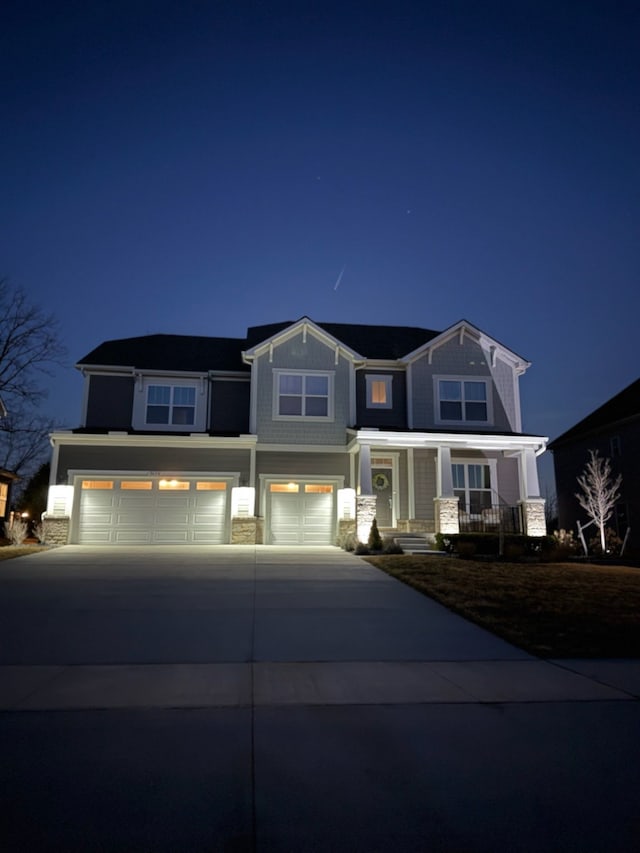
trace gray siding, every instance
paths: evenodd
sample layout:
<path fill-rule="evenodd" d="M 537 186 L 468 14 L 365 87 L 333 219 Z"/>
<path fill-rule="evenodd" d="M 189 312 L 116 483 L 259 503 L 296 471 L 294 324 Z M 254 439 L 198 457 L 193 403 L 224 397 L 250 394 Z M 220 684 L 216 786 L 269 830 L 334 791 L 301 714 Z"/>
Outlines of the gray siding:
<path fill-rule="evenodd" d="M 356 420 L 358 425 L 362 427 L 369 427 L 374 426 L 401 429 L 406 429 L 407 425 L 406 408 L 406 374 L 402 371 L 397 371 L 366 369 L 356 371 L 356 399 L 357 413 Z M 366 374 L 392 377 L 392 409 L 367 408 L 366 385 Z"/>
<path fill-rule="evenodd" d="M 509 458 L 496 454 L 498 459 L 497 467 L 498 489 L 501 502 L 509 506 L 516 506 L 520 500 L 519 477 L 519 469 L 518 460 L 514 458 Z"/>
<path fill-rule="evenodd" d="M 436 494 L 436 450 L 415 450 L 414 455 L 415 506 L 415 515 L 417 519 L 434 520 L 434 498 Z"/>
<path fill-rule="evenodd" d="M 86 427 L 100 429 L 131 429 L 134 386 L 134 377 L 108 376 L 101 376 L 91 375 L 89 379 L 89 388 L 86 419 Z"/>
<path fill-rule="evenodd" d="M 268 475 L 288 477 L 295 479 L 303 477 L 343 477 L 345 487 L 349 487 L 349 453 L 315 453 L 271 452 L 259 451 L 256 455 L 256 502 L 260 501 L 259 475 Z M 257 505 L 256 514 L 263 514 L 262 510 Z"/>
<path fill-rule="evenodd" d="M 250 382 L 220 380 L 214 379 L 211 384 L 210 431 L 215 432 L 249 433 Z"/>
<path fill-rule="evenodd" d="M 187 473 L 191 471 L 223 473 L 227 472 L 231 473 L 240 472 L 242 478 L 248 480 L 250 469 L 250 450 L 211 450 L 203 448 L 131 447 L 64 446 L 60 448 L 57 482 L 66 484 L 69 470 L 85 470 L 114 471 L 119 470 L 164 473 Z"/>
<path fill-rule="evenodd" d="M 436 427 L 435 396 L 434 377 L 447 375 L 492 378 L 493 423 L 485 428 L 500 431 L 514 431 L 516 426 L 513 371 L 511 367 L 498 358 L 493 369 L 490 365 L 490 354 L 484 351 L 478 343 L 465 336 L 461 346 L 457 337 L 453 338 L 433 351 L 431 365 L 426 355 L 414 362 L 411 369 L 412 373 L 413 407 L 414 429 L 428 429 Z M 458 428 L 465 428 L 462 422 Z"/>
<path fill-rule="evenodd" d="M 349 386 L 350 362 L 341 356 L 335 364 L 335 351 L 308 333 L 304 343 L 302 333 L 274 348 L 272 363 L 267 352 L 257 359 L 256 375 L 257 379 L 257 433 L 261 442 L 292 444 L 345 444 L 345 431 L 349 425 Z M 314 421 L 273 420 L 274 369 L 320 370 L 334 373 L 334 420 L 329 422 Z"/>

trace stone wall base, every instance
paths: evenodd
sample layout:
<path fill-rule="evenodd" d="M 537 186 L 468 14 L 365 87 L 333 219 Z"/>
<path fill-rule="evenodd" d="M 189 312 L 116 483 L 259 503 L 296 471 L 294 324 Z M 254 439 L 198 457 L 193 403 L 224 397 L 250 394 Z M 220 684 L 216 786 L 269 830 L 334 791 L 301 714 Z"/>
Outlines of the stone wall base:
<path fill-rule="evenodd" d="M 399 519 L 397 523 L 397 528 L 398 532 L 407 533 L 434 534 L 436 532 L 434 520 L 420 519 Z"/>
<path fill-rule="evenodd" d="M 357 535 L 360 542 L 367 542 L 368 540 L 371 527 L 373 521 L 376 516 L 377 504 L 377 495 L 356 495 L 356 513 Z"/>
<path fill-rule="evenodd" d="M 436 532 L 447 534 L 455 534 L 459 533 L 459 516 L 458 509 L 459 497 L 434 498 L 435 518 L 435 522 Z"/>
<path fill-rule="evenodd" d="M 257 525 L 257 521 L 256 517 L 236 517 L 231 519 L 231 544 L 248 545 L 252 545 L 256 544 Z"/>
<path fill-rule="evenodd" d="M 45 515 L 42 519 L 42 523 L 45 539 L 45 544 L 50 545 L 65 545 L 68 543 L 70 527 L 70 518 L 67 516 L 48 517 Z"/>
<path fill-rule="evenodd" d="M 337 545 L 342 548 L 347 549 L 349 545 L 355 546 L 357 544 L 356 519 L 340 519 L 338 522 L 338 530 L 336 540 Z"/>
<path fill-rule="evenodd" d="M 524 529 L 524 533 L 528 536 L 546 536 L 545 498 L 530 498 L 524 501 L 520 501 L 519 504 L 521 506 Z"/>

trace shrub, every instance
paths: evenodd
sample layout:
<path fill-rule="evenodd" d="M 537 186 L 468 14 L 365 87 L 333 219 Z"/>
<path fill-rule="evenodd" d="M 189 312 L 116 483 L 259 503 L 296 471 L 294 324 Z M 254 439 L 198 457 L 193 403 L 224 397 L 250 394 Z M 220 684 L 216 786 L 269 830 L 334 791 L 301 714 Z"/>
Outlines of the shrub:
<path fill-rule="evenodd" d="M 376 520 L 374 517 L 371 527 L 368 539 L 368 546 L 371 551 L 381 551 L 383 546 L 383 541 L 378 529 Z"/>
<path fill-rule="evenodd" d="M 383 554 L 403 554 L 404 552 L 401 546 L 392 540 L 390 539 L 384 541 L 383 548 Z"/>
<path fill-rule="evenodd" d="M 456 550 L 459 557 L 468 559 L 472 557 L 476 554 L 477 550 L 477 546 L 475 542 L 469 541 L 462 541 L 457 543 Z"/>
<path fill-rule="evenodd" d="M 369 547 L 365 544 L 359 541 L 354 550 L 355 555 L 368 555 L 370 552 Z"/>
<path fill-rule="evenodd" d="M 17 546 L 22 545 L 28 534 L 28 524 L 20 519 L 14 519 L 13 523 L 10 527 L 8 522 L 5 522 L 5 534 L 12 545 Z"/>
<path fill-rule="evenodd" d="M 46 544 L 46 534 L 44 522 L 40 522 L 34 526 L 34 534 L 40 544 Z"/>
<path fill-rule="evenodd" d="M 599 556 L 609 556 L 618 555 L 622 546 L 622 541 L 618 536 L 614 530 L 610 528 L 606 528 L 605 533 L 605 550 L 603 554 L 599 535 L 593 537 L 588 543 L 590 551 Z"/>

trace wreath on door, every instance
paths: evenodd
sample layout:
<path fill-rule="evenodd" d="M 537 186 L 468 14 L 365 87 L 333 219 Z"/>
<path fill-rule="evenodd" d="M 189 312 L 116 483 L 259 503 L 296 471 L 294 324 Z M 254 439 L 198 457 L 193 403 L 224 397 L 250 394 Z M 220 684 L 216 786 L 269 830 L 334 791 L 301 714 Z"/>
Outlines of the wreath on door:
<path fill-rule="evenodd" d="M 377 473 L 372 477 L 372 482 L 374 489 L 378 491 L 382 491 L 386 490 L 389 486 L 389 479 L 385 474 L 381 473 Z"/>

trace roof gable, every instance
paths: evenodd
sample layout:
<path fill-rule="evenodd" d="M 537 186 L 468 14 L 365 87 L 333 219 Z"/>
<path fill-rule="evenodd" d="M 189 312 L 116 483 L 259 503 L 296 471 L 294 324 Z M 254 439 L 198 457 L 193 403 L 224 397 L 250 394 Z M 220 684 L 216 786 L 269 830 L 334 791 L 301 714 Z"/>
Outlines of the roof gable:
<path fill-rule="evenodd" d="M 524 373 L 532 364 L 513 351 L 466 320 L 462 319 L 444 331 L 438 334 L 402 358 L 403 363 L 411 363 L 426 355 L 430 359 L 433 351 L 456 337 L 462 343 L 466 335 L 485 349 L 491 353 L 491 365 L 495 366 L 495 359 L 499 356 L 513 367 L 519 375 Z"/>
<path fill-rule="evenodd" d="M 250 363 L 255 357 L 269 351 L 301 333 L 305 339 L 309 333 L 327 346 L 338 351 L 354 361 L 364 361 L 363 356 L 348 346 L 324 328 L 305 316 L 285 327 L 243 352 L 243 358 Z"/>

